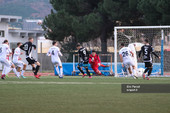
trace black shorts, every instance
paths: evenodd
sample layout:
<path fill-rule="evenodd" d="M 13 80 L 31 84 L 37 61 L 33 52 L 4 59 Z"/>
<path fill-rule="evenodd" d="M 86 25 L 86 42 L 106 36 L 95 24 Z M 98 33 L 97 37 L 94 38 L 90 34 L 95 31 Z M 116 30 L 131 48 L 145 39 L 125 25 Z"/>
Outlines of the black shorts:
<path fill-rule="evenodd" d="M 145 67 L 152 67 L 153 66 L 152 62 L 145 62 Z"/>
<path fill-rule="evenodd" d="M 28 65 L 31 65 L 36 63 L 37 61 L 33 58 L 27 57 L 26 59 L 28 63 Z"/>

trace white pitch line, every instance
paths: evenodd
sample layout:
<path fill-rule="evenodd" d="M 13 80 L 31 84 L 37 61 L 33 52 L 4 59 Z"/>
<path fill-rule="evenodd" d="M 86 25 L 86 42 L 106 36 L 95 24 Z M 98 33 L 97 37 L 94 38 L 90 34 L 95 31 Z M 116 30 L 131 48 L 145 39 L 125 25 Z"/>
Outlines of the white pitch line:
<path fill-rule="evenodd" d="M 75 85 L 82 85 L 80 84 L 85 85 L 92 85 L 99 84 L 103 85 L 116 84 L 122 84 L 120 83 L 111 83 L 107 82 L 109 83 L 103 82 L 96 83 L 94 82 L 40 82 L 28 81 L 30 82 L 24 81 L 25 82 L 21 81 L 0 81 L 0 84 L 56 84 L 65 85 L 69 84 L 72 85 L 70 84 Z"/>

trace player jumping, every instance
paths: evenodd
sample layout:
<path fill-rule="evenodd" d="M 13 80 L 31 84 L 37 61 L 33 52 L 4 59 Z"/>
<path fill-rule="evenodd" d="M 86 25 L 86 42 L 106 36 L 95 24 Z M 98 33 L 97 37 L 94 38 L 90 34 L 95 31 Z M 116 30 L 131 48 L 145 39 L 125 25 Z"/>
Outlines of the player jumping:
<path fill-rule="evenodd" d="M 47 56 L 51 56 L 51 60 L 53 64 L 56 68 L 56 70 L 59 76 L 59 78 L 63 78 L 63 70 L 61 61 L 59 56 L 63 56 L 62 53 L 61 53 L 59 48 L 57 47 L 55 46 L 57 46 L 57 42 L 55 41 L 52 43 L 53 45 L 49 50 L 47 54 Z M 60 72 L 59 70 L 60 67 Z M 59 69 L 58 67 L 59 65 Z"/>
<path fill-rule="evenodd" d="M 26 59 L 30 66 L 31 64 L 32 68 L 35 78 L 36 77 L 38 80 L 40 77 L 41 76 L 36 74 L 38 73 L 40 67 L 40 63 L 33 58 L 32 55 L 32 48 L 36 49 L 36 45 L 33 44 L 33 38 L 31 37 L 27 40 L 29 41 L 24 44 L 20 46 L 21 49 L 25 51 L 26 55 Z"/>
<path fill-rule="evenodd" d="M 132 58 L 134 55 L 130 48 L 129 47 L 125 47 L 124 43 L 121 43 L 121 48 L 119 52 L 120 57 L 120 61 L 123 62 L 122 67 L 125 67 L 127 70 L 128 68 L 128 70 L 131 75 L 131 77 L 132 75 L 134 79 L 137 79 L 136 74 L 136 72 L 135 67 L 136 69 L 134 62 L 133 63 Z M 133 68 L 131 71 L 131 66 Z"/>
<path fill-rule="evenodd" d="M 20 77 L 19 72 L 18 74 L 15 68 L 15 65 L 11 62 L 8 60 L 7 59 L 7 54 L 9 51 L 9 54 L 12 54 L 11 49 L 10 50 L 8 40 L 4 40 L 4 41 L 1 47 L 0 48 L 0 62 L 3 66 L 4 65 L 5 68 L 3 69 L 1 79 L 5 79 L 5 77 L 12 69 L 13 71 L 18 78 Z"/>
<path fill-rule="evenodd" d="M 102 67 L 109 67 L 109 65 L 105 65 L 101 64 L 101 61 L 99 55 L 97 55 L 95 50 L 92 50 L 92 53 L 89 58 L 89 63 L 90 63 L 92 68 L 96 74 L 101 75 L 102 75 L 101 70 L 100 72 L 98 68 L 101 66 Z"/>
<path fill-rule="evenodd" d="M 82 68 L 83 66 L 86 70 L 87 74 L 89 77 L 90 78 L 92 78 L 88 69 L 89 56 L 88 52 L 86 48 L 80 46 L 82 45 L 78 44 L 77 43 L 77 47 L 79 58 L 80 58 L 79 63 L 77 67 L 83 75 L 82 77 L 86 76 L 85 75 L 84 70 L 83 72 Z"/>
<path fill-rule="evenodd" d="M 26 78 L 24 75 L 24 73 L 26 69 L 27 65 L 23 62 L 21 60 L 20 55 L 24 54 L 22 53 L 21 52 L 20 46 L 23 44 L 19 42 L 17 43 L 17 47 L 14 52 L 13 58 L 13 62 L 16 67 L 17 65 L 17 70 L 19 74 L 21 72 L 21 76 L 22 78 Z M 22 72 L 21 70 L 22 66 L 23 67 Z"/>
<path fill-rule="evenodd" d="M 148 76 L 146 78 L 148 80 L 150 80 L 149 75 L 150 77 L 153 68 L 152 59 L 151 53 L 152 54 L 154 54 L 157 58 L 161 59 L 160 58 L 154 51 L 154 50 L 150 44 L 149 46 L 149 42 L 148 39 L 145 39 L 144 42 L 145 45 L 141 47 L 141 49 L 138 56 L 139 56 L 140 59 L 141 55 L 142 52 L 143 56 L 143 60 L 145 64 L 145 68 L 146 68 L 143 74 L 143 78 L 144 80 L 147 72 L 148 72 Z"/>

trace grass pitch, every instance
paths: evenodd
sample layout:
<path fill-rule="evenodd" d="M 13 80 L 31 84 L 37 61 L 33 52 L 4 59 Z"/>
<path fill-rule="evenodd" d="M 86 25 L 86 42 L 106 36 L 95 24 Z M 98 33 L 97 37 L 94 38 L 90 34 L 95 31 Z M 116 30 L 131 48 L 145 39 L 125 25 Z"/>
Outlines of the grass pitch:
<path fill-rule="evenodd" d="M 14 77 L 7 78 L 6 80 L 0 80 L 0 113 L 170 113 L 170 94 L 149 93 L 133 94 L 125 94 L 121 93 L 121 83 L 136 83 L 145 84 L 156 83 L 161 84 L 170 83 L 170 78 L 153 78 L 149 81 L 141 79 L 135 80 L 131 78 L 125 78 L 103 77 L 93 77 L 92 79 L 77 77 L 64 77 L 64 79 L 58 79 L 58 77 L 52 76 L 47 77 L 41 77 L 41 79 L 36 79 L 32 77 L 29 77 L 25 79 L 18 79 Z"/>

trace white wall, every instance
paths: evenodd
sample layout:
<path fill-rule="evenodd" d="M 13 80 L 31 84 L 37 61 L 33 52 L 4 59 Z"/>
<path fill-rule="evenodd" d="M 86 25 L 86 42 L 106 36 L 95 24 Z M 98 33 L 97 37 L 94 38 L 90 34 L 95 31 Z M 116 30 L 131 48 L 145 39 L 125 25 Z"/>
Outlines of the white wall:
<path fill-rule="evenodd" d="M 0 22 L 0 30 L 6 31 L 5 32 L 5 37 L 0 37 L 0 43 L 2 43 L 8 36 L 8 23 Z"/>

